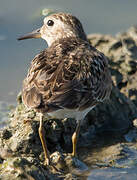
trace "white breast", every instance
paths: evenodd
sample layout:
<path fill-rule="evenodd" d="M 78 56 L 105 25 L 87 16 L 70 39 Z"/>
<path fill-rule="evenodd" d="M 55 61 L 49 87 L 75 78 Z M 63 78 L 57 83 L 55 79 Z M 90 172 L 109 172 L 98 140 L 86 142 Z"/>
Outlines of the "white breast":
<path fill-rule="evenodd" d="M 48 114 L 50 117 L 59 119 L 72 118 L 76 119 L 77 121 L 82 120 L 84 119 L 88 112 L 94 108 L 95 106 L 88 108 L 82 111 L 80 111 L 77 109 L 69 110 L 71 109 L 63 109 L 55 111 L 51 113 L 48 113 Z"/>

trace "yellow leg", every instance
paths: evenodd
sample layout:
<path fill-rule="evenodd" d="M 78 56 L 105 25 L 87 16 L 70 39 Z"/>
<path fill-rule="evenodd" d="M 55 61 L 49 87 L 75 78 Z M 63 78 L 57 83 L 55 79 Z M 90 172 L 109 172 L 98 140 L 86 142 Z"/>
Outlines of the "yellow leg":
<path fill-rule="evenodd" d="M 45 133 L 43 125 L 43 114 L 41 114 L 40 117 L 39 133 L 40 138 L 44 152 L 45 157 L 45 161 L 46 165 L 49 165 L 50 161 L 49 155 L 46 143 L 45 137 Z"/>
<path fill-rule="evenodd" d="M 79 134 L 80 128 L 80 122 L 79 120 L 75 131 L 72 136 L 72 143 L 73 147 L 72 156 L 76 156 L 76 150 L 77 142 Z"/>

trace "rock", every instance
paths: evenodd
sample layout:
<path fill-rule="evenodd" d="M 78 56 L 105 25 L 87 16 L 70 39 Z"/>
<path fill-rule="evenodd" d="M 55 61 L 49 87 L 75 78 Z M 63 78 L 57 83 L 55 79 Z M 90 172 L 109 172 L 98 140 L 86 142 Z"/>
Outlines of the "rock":
<path fill-rule="evenodd" d="M 136 118 L 133 122 L 133 124 L 136 128 L 137 126 L 137 120 Z"/>
<path fill-rule="evenodd" d="M 74 157 L 67 155 L 65 158 L 65 162 L 70 172 L 74 173 L 72 174 L 77 174 L 78 175 L 83 173 L 88 170 L 88 169 L 87 165 L 75 157 Z"/>
<path fill-rule="evenodd" d="M 95 167 L 93 168 L 111 167 L 116 165 L 116 161 L 123 158 L 127 158 L 125 151 L 126 151 L 126 145 L 122 143 L 126 140 L 131 143 L 137 140 L 136 136 L 137 102 L 137 67 L 136 69 L 137 61 L 137 28 L 130 28 L 127 32 L 118 34 L 114 37 L 107 35 L 94 34 L 87 36 L 93 45 L 107 56 L 109 57 L 109 63 L 113 81 L 113 87 L 110 99 L 109 101 L 99 105 L 88 114 L 81 128 L 78 146 L 78 159 L 72 158 L 69 154 L 72 150 L 72 145 L 71 138 L 76 126 L 76 121 L 73 119 L 67 119 L 61 120 L 45 118 L 44 125 L 45 128 L 47 145 L 51 156 L 52 165 L 48 167 L 44 167 L 44 155 L 38 133 L 39 121 L 39 117 L 37 113 L 31 110 L 25 108 L 22 102 L 21 94 L 17 97 L 18 104 L 15 110 L 10 117 L 10 124 L 0 132 L 0 179 L 37 179 L 35 180 L 44 179 L 79 179 L 88 176 L 88 165 Z M 85 151 L 81 149 L 85 147 Z"/>
<path fill-rule="evenodd" d="M 51 179 L 55 180 L 60 179 L 64 179 L 62 178 L 58 178 L 54 175 L 48 173 L 48 171 L 44 171 L 43 167 L 37 164 L 37 162 L 34 162 L 32 158 L 24 157 L 15 157 L 17 158 L 8 159 L 4 161 L 1 167 L 2 173 L 0 174 L 0 178 L 4 180 L 8 179 L 13 180 L 32 180 L 36 180 L 34 179 L 40 180 Z"/>
<path fill-rule="evenodd" d="M 137 86 L 136 88 L 137 80 L 137 27 L 132 27 L 126 32 L 117 34 L 115 38 L 109 35 L 101 35 L 95 34 L 89 35 L 90 42 L 91 42 L 93 46 L 94 46 L 101 51 L 105 53 L 104 54 L 110 58 L 110 66 L 112 77 L 114 83 L 125 96 L 129 98 L 137 105 Z"/>

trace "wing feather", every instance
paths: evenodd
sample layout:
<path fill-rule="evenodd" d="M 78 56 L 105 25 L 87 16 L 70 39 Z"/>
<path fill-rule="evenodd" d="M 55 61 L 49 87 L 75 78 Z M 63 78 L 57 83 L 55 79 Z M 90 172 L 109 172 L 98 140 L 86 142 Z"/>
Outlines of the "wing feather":
<path fill-rule="evenodd" d="M 74 43 L 66 42 L 67 46 L 61 46 L 68 48 L 68 52 L 62 50 L 66 54 L 57 53 L 58 49 L 56 46 L 52 52 L 50 48 L 41 52 L 40 54 L 36 56 L 32 62 L 31 66 L 29 70 L 28 75 L 24 82 L 23 87 L 23 100 L 25 105 L 32 108 L 39 109 L 43 111 L 47 112 L 64 108 L 75 109 L 79 108 L 81 110 L 94 105 L 103 100 L 109 96 L 111 89 L 111 80 L 108 68 L 107 58 L 101 53 L 91 46 L 85 47 L 87 44 L 81 43 L 73 49 L 68 47 Z M 71 49 L 71 53 L 69 50 Z M 81 51 L 78 50 L 81 49 Z"/>

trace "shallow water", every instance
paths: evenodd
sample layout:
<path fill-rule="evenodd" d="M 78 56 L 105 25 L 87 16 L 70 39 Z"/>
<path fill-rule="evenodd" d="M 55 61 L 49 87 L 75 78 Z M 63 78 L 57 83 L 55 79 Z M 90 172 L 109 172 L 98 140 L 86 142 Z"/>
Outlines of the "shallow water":
<path fill-rule="evenodd" d="M 86 179 L 89 180 L 136 180 L 137 178 L 137 172 L 136 174 L 137 169 L 135 168 L 127 168 L 123 169 L 119 168 L 108 168 L 106 169 L 97 169 L 92 171 L 90 176 Z"/>
<path fill-rule="evenodd" d="M 40 51 L 46 47 L 46 43 L 42 40 L 31 40 L 19 42 L 15 39 L 19 36 L 35 29 L 42 25 L 42 18 L 40 14 L 42 9 L 47 8 L 55 9 L 59 11 L 63 11 L 72 13 L 78 17 L 81 21 L 85 29 L 86 33 L 105 33 L 114 34 L 120 31 L 124 31 L 132 25 L 135 25 L 137 21 L 137 13 L 136 9 L 137 5 L 137 0 L 128 1 L 130 0 L 119 1 L 109 0 L 87 0 L 86 3 L 82 0 L 71 0 L 67 1 L 61 0 L 42 0 L 36 1 L 32 0 L 28 0 L 20 1 L 22 0 L 3 1 L 1 0 L 0 5 L 0 56 L 0 101 L 15 102 L 17 94 L 21 88 L 22 81 L 24 78 L 28 68 L 30 62 L 35 55 Z"/>
<path fill-rule="evenodd" d="M 94 145 L 90 148 L 90 147 L 86 149 L 80 150 L 80 156 L 83 161 L 88 165 L 89 169 L 88 171 L 80 175 L 80 179 L 93 180 L 136 180 L 137 178 L 137 143 L 129 143 L 122 140 L 123 141 L 122 143 L 118 137 L 109 135 L 108 137 L 103 135 L 100 137 L 98 137 L 97 142 L 98 146 Z"/>
<path fill-rule="evenodd" d="M 137 178 L 137 152 L 136 150 L 133 154 L 132 149 L 129 149 L 130 152 L 127 152 L 128 154 L 128 158 L 126 158 L 122 159 L 122 158 L 118 161 L 117 162 L 114 166 L 110 167 L 105 167 L 105 166 L 102 168 L 91 170 L 90 175 L 89 174 L 87 180 L 118 180 L 136 180 Z M 125 149 L 124 149 L 126 153 L 126 147 Z"/>

